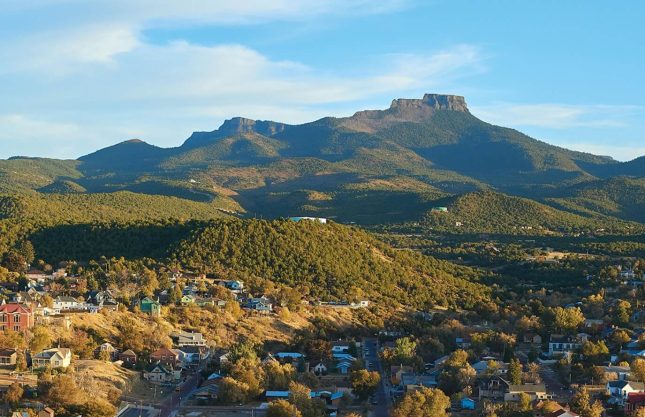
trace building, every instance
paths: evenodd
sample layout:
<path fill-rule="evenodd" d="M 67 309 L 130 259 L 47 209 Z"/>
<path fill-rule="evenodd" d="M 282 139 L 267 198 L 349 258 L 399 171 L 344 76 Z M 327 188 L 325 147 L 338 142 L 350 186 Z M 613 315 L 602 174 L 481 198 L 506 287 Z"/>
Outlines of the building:
<path fill-rule="evenodd" d="M 611 396 L 607 403 L 620 406 L 624 406 L 630 393 L 643 393 L 645 390 L 645 385 L 640 382 L 621 380 L 616 381 L 609 381 L 606 386 L 608 395 Z"/>
<path fill-rule="evenodd" d="M 626 415 L 630 415 L 639 409 L 645 407 L 645 393 L 629 393 L 625 402 L 624 411 Z"/>
<path fill-rule="evenodd" d="M 465 397 L 460 400 L 460 406 L 462 410 L 475 410 L 476 406 L 475 400 L 472 399 L 467 397 Z"/>
<path fill-rule="evenodd" d="M 326 224 L 327 223 L 327 219 L 326 218 L 308 217 L 289 217 L 289 220 L 296 222 L 305 221 L 314 221 L 322 224 Z"/>
<path fill-rule="evenodd" d="M 568 355 L 581 348 L 582 345 L 577 337 L 569 336 L 557 335 L 553 334 L 555 335 L 551 335 L 549 343 L 549 356 L 560 355 Z"/>
<path fill-rule="evenodd" d="M 179 357 L 178 353 L 166 348 L 160 348 L 151 354 L 150 357 L 152 361 L 162 363 L 160 364 L 168 365 L 174 367 L 179 363 Z"/>
<path fill-rule="evenodd" d="M 161 363 L 154 363 L 147 368 L 143 373 L 143 378 L 149 381 L 154 382 L 175 382 L 181 380 L 181 370 L 176 370 L 172 367 L 168 365 Z"/>
<path fill-rule="evenodd" d="M 546 388 L 544 384 L 523 384 L 521 385 L 509 385 L 504 397 L 504 402 L 515 402 L 520 400 L 521 394 L 526 394 L 530 396 L 531 401 L 548 399 Z"/>
<path fill-rule="evenodd" d="M 52 348 L 40 352 L 32 357 L 32 364 L 33 368 L 44 368 L 48 367 L 53 369 L 56 368 L 66 368 L 70 365 L 72 357 L 71 350 L 67 348 Z"/>
<path fill-rule="evenodd" d="M 141 312 L 148 314 L 152 316 L 161 316 L 161 304 L 157 301 L 154 300 L 149 297 L 146 297 L 139 301 L 138 306 Z"/>
<path fill-rule="evenodd" d="M 130 365 L 135 365 L 137 362 L 137 356 L 136 354 L 133 350 L 129 349 L 125 351 L 121 353 L 120 352 L 119 359 L 124 363 L 126 363 Z"/>
<path fill-rule="evenodd" d="M 171 338 L 174 344 L 179 347 L 188 346 L 206 346 L 206 341 L 201 333 L 193 332 L 179 331 L 171 334 Z"/>
<path fill-rule="evenodd" d="M 0 366 L 12 366 L 16 365 L 17 357 L 17 351 L 14 349 L 7 348 L 5 349 L 0 349 Z"/>
<path fill-rule="evenodd" d="M 58 296 L 54 301 L 53 308 L 60 311 L 73 310 L 80 308 L 81 304 L 73 297 L 67 296 Z"/>
<path fill-rule="evenodd" d="M 22 332 L 31 328 L 34 326 L 34 315 L 32 307 L 16 303 L 8 303 L 6 304 L 0 305 L 0 331 L 9 330 L 18 331 Z"/>

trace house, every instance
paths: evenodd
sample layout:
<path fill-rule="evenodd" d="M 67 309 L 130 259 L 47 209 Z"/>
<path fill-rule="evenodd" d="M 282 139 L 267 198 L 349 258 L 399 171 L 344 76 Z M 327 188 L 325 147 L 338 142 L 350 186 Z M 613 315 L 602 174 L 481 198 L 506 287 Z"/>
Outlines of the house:
<path fill-rule="evenodd" d="M 181 331 L 170 334 L 174 344 L 179 347 L 188 346 L 206 346 L 206 341 L 201 333 L 197 332 L 192 332 Z"/>
<path fill-rule="evenodd" d="M 136 354 L 133 350 L 129 349 L 120 354 L 119 356 L 119 360 L 130 365 L 135 365 L 137 362 L 137 356 Z"/>
<path fill-rule="evenodd" d="M 206 381 L 203 385 L 195 390 L 192 395 L 195 400 L 200 403 L 210 403 L 213 401 L 217 400 L 219 392 L 219 386 L 214 383 L 208 383 L 211 381 Z"/>
<path fill-rule="evenodd" d="M 290 392 L 288 391 L 267 390 L 264 394 L 264 398 L 269 402 L 276 401 L 276 400 L 285 399 L 285 400 L 289 398 Z"/>
<path fill-rule="evenodd" d="M 475 400 L 472 399 L 468 397 L 465 397 L 460 400 L 460 408 L 463 410 L 475 410 L 476 405 Z"/>
<path fill-rule="evenodd" d="M 49 407 L 46 407 L 44 408 L 38 412 L 37 417 L 54 417 L 55 413 L 53 409 Z"/>
<path fill-rule="evenodd" d="M 550 338 L 549 345 L 549 356 L 560 355 L 568 355 L 581 348 L 581 344 L 579 340 L 575 337 L 571 336 L 566 336 L 553 334 Z"/>
<path fill-rule="evenodd" d="M 181 370 L 176 370 L 172 367 L 168 365 L 161 363 L 157 362 L 150 365 L 143 373 L 143 378 L 149 381 L 154 382 L 175 382 L 181 380 Z"/>
<path fill-rule="evenodd" d="M 40 352 L 33 356 L 32 357 L 32 364 L 33 368 L 44 368 L 48 367 L 53 369 L 56 368 L 66 368 L 70 365 L 72 356 L 70 348 L 51 348 Z"/>
<path fill-rule="evenodd" d="M 433 388 L 438 387 L 437 374 L 427 374 L 407 373 L 403 373 L 399 376 L 400 381 L 399 385 L 403 387 L 405 391 L 409 391 L 422 388 L 420 387 Z"/>
<path fill-rule="evenodd" d="M 318 362 L 315 366 L 311 367 L 310 365 L 310 371 L 317 375 L 326 375 L 328 371 L 328 369 L 326 365 L 322 362 Z"/>
<path fill-rule="evenodd" d="M 110 290 L 103 291 L 94 291 L 90 292 L 86 301 L 87 303 L 97 307 L 100 309 L 106 309 L 112 311 L 118 310 L 118 303 Z"/>
<path fill-rule="evenodd" d="M 59 296 L 54 299 L 53 308 L 62 311 L 79 309 L 82 304 L 77 301 L 74 297 L 66 296 Z"/>
<path fill-rule="evenodd" d="M 251 310 L 256 311 L 263 314 L 267 314 L 272 312 L 273 308 L 272 304 L 268 298 L 264 297 L 258 298 L 252 298 L 248 299 L 245 303 L 243 303 L 242 307 Z"/>
<path fill-rule="evenodd" d="M 117 353 L 117 349 L 110 344 L 109 342 L 106 342 L 102 344 L 96 349 L 95 350 L 95 355 L 100 358 L 103 352 L 107 352 L 110 356 L 111 359 L 113 359 Z"/>
<path fill-rule="evenodd" d="M 347 341 L 335 341 L 337 342 L 332 342 L 332 347 L 331 349 L 332 353 L 348 353 L 350 349 L 351 343 Z"/>
<path fill-rule="evenodd" d="M 542 338 L 539 334 L 531 332 L 529 332 L 524 334 L 523 338 L 523 342 L 527 344 L 536 345 L 541 345 L 542 343 Z"/>
<path fill-rule="evenodd" d="M 572 411 L 567 410 L 563 409 L 561 409 L 547 414 L 543 417 L 580 417 L 580 415 Z"/>
<path fill-rule="evenodd" d="M 505 375 L 508 371 L 508 364 L 491 359 L 484 358 L 483 360 L 477 362 L 472 365 L 478 376 L 491 374 L 500 375 Z M 489 370 L 490 364 L 494 362 L 495 370 Z"/>
<path fill-rule="evenodd" d="M 16 365 L 17 355 L 17 351 L 14 349 L 7 348 L 5 349 L 0 349 L 0 366 L 11 366 Z"/>
<path fill-rule="evenodd" d="M 226 281 L 222 281 L 220 284 L 224 286 L 226 288 L 233 292 L 240 292 L 244 290 L 244 282 L 239 280 L 230 280 Z"/>
<path fill-rule="evenodd" d="M 630 415 L 639 409 L 645 407 L 645 393 L 629 393 L 625 402 L 624 411 L 626 415 Z"/>
<path fill-rule="evenodd" d="M 19 331 L 21 332 L 29 329 L 34 326 L 34 315 L 32 307 L 17 303 L 7 303 L 0 306 L 0 331 L 9 330 Z"/>
<path fill-rule="evenodd" d="M 460 349 L 468 349 L 471 345 L 471 341 L 469 337 L 457 337 L 456 336 L 455 341 L 456 346 Z"/>
<path fill-rule="evenodd" d="M 181 297 L 180 304 L 184 306 L 191 304 L 194 304 L 196 301 L 196 297 L 190 294 L 186 294 Z"/>
<path fill-rule="evenodd" d="M 157 301 L 154 300 L 149 297 L 146 297 L 139 301 L 138 306 L 141 312 L 148 314 L 152 316 L 160 316 L 161 312 L 161 304 Z"/>
<path fill-rule="evenodd" d="M 492 376 L 492 377 L 481 379 L 478 384 L 479 400 L 485 399 L 496 400 L 503 400 L 506 393 L 509 385 L 507 381 L 497 376 Z"/>
<path fill-rule="evenodd" d="M 169 365 L 174 367 L 178 364 L 179 360 L 179 354 L 167 348 L 160 348 L 151 354 L 150 357 L 153 362 L 158 362 L 164 365 Z"/>
<path fill-rule="evenodd" d="M 338 362 L 335 367 L 338 372 L 339 373 L 343 375 L 348 374 L 352 366 L 352 362 L 350 361 L 345 360 Z"/>
<path fill-rule="evenodd" d="M 390 369 L 391 381 L 392 385 L 398 385 L 402 382 L 401 381 L 402 374 L 411 373 L 413 372 L 413 368 L 411 366 L 403 365 L 404 366 L 394 365 L 396 366 L 391 366 Z"/>
<path fill-rule="evenodd" d="M 618 380 L 616 381 L 608 381 L 606 387 L 607 393 L 610 397 L 607 403 L 622 406 L 624 406 L 629 394 L 632 393 L 641 393 L 645 392 L 645 386 L 643 383 L 623 380 Z"/>
<path fill-rule="evenodd" d="M 603 370 L 606 380 L 610 381 L 615 380 L 628 380 L 631 374 L 631 370 L 629 366 L 603 366 Z"/>
<path fill-rule="evenodd" d="M 182 361 L 186 366 L 197 365 L 202 361 L 208 358 L 210 353 L 208 347 L 204 346 L 187 345 L 182 347 L 178 349 L 183 353 L 183 359 Z"/>
<path fill-rule="evenodd" d="M 604 321 L 600 319 L 585 319 L 583 323 L 583 328 L 587 331 L 593 333 L 597 333 L 603 330 L 603 329 L 605 325 Z"/>
<path fill-rule="evenodd" d="M 509 385 L 504 396 L 504 402 L 515 402 L 520 400 L 521 394 L 526 394 L 530 396 L 531 401 L 539 400 L 543 400 L 548 398 L 546 388 L 544 384 L 524 384 L 520 385 Z"/>
<path fill-rule="evenodd" d="M 279 352 L 275 354 L 272 356 L 276 358 L 281 362 L 293 362 L 304 358 L 304 355 L 302 353 L 294 352 Z"/>

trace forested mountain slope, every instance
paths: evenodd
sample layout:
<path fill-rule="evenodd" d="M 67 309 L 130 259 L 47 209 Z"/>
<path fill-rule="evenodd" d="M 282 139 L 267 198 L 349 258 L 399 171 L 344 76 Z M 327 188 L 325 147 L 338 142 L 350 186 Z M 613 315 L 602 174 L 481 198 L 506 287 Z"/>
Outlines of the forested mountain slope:
<path fill-rule="evenodd" d="M 344 118 L 329 117 L 299 125 L 253 120 L 238 117 L 225 121 L 220 128 L 210 132 L 196 132 L 179 147 L 160 148 L 138 140 L 129 140 L 71 161 L 21 158 L 0 162 L 0 190 L 15 192 L 35 190 L 45 193 L 89 194 L 128 191 L 143 194 L 171 196 L 203 202 L 214 201 L 248 211 L 251 216 L 277 217 L 295 215 L 325 216 L 344 222 L 375 224 L 420 220 L 436 199 L 481 190 L 492 190 L 552 203 L 560 209 L 584 216 L 606 215 L 642 221 L 637 212 L 645 207 L 638 199 L 623 209 L 610 209 L 610 206 L 622 206 L 620 194 L 642 194 L 642 182 L 613 184 L 615 191 L 605 192 L 601 204 L 585 201 L 590 194 L 582 191 L 600 180 L 625 175 L 639 179 L 645 176 L 644 158 L 621 164 L 609 158 L 560 148 L 529 137 L 515 130 L 489 124 L 475 117 L 469 110 L 462 96 L 427 94 L 422 99 L 396 99 L 386 110 L 365 110 Z M 575 198 L 578 202 L 550 200 Z"/>

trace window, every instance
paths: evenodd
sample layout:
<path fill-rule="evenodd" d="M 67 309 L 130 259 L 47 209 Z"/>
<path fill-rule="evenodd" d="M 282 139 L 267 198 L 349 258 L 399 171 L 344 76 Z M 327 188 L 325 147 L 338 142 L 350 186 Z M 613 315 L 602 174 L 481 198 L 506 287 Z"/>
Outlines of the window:
<path fill-rule="evenodd" d="M 21 318 L 20 314 L 16 313 L 15 315 L 14 313 L 14 320 L 12 320 L 16 323 L 19 323 L 20 322 L 20 318 Z"/>
<path fill-rule="evenodd" d="M 13 328 L 14 331 L 19 331 L 21 330 L 19 325 L 14 325 Z"/>

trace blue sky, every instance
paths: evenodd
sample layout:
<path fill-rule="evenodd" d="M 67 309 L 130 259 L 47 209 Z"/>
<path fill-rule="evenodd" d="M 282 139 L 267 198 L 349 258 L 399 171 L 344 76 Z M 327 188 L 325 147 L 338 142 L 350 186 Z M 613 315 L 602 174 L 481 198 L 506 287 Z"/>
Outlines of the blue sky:
<path fill-rule="evenodd" d="M 345 116 L 364 108 L 386 108 L 394 97 L 421 97 L 425 91 L 465 95 L 472 112 L 486 121 L 518 129 L 536 138 L 562 146 L 628 160 L 645 154 L 645 51 L 644 2 L 482 0 L 245 0 L 239 1 L 155 0 L 3 0 L 0 4 L 0 158 L 19 155 L 73 158 L 129 138 L 139 138 L 160 146 L 177 146 L 194 130 L 214 130 L 224 119 L 236 116 L 300 123 L 328 115 Z"/>

